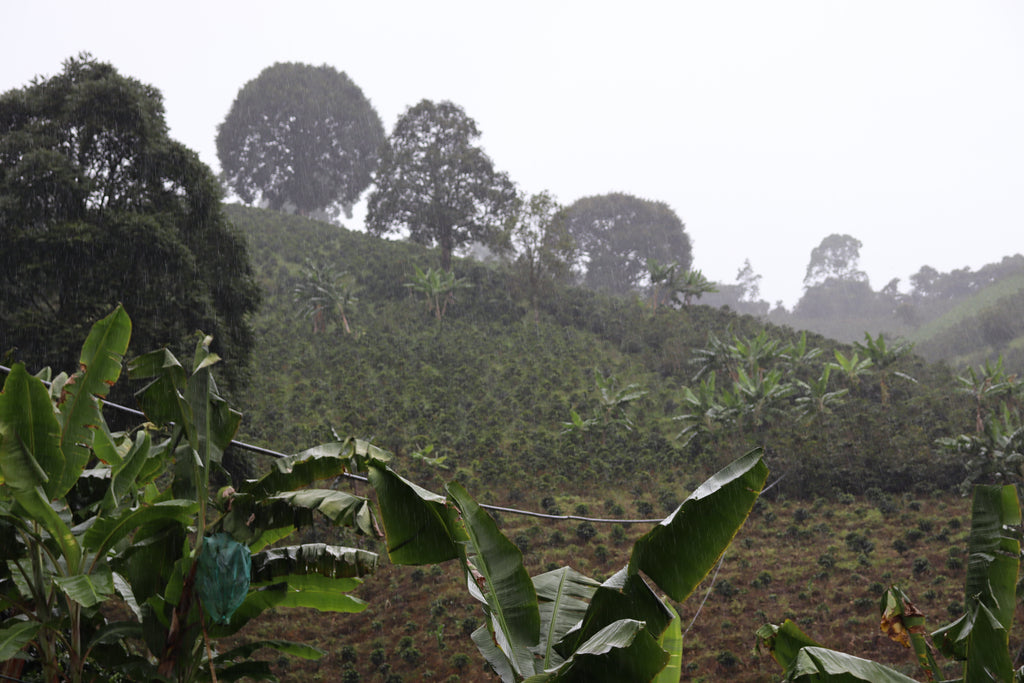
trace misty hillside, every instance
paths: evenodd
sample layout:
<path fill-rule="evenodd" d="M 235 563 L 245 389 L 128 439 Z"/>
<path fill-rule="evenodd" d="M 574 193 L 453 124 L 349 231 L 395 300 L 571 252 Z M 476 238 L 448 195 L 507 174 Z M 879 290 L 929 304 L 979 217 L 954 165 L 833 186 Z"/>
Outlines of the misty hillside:
<path fill-rule="evenodd" d="M 950 488 L 963 476 L 959 463 L 936 460 L 934 441 L 970 424 L 968 407 L 953 391 L 950 371 L 909 354 L 883 373 L 832 373 L 826 384 L 845 398 L 811 412 L 810 387 L 838 352 L 851 358 L 856 350 L 813 334 L 807 336 L 808 357 L 793 359 L 781 351 L 800 342 L 799 332 L 708 306 L 661 307 L 656 313 L 641 299 L 607 297 L 581 288 L 555 286 L 534 312 L 515 277 L 498 265 L 457 259 L 453 272 L 465 281 L 439 320 L 408 285 L 416 272 L 437 266 L 437 254 L 410 243 L 388 241 L 296 216 L 230 206 L 230 219 L 246 234 L 266 300 L 255 322 L 258 339 L 250 388 L 240 399 L 246 412 L 245 436 L 267 446 L 293 450 L 331 439 L 332 432 L 366 438 L 395 453 L 430 479 L 460 478 L 472 489 L 506 501 L 542 490 L 584 488 L 592 482 L 662 473 L 667 481 L 705 475 L 755 445 L 767 446 L 769 466 L 788 475 L 782 486 L 798 494 L 809 489 L 860 492 L 875 486 L 890 490 Z M 352 277 L 358 285 L 346 315 L 351 335 L 337 321 L 314 333 L 314 321 L 302 315 L 295 293 L 312 262 Z M 694 415 L 714 412 L 694 405 L 695 396 L 711 392 L 710 401 L 744 402 L 716 424 L 694 425 Z M 734 346 L 760 342 L 763 356 L 736 363 L 715 356 L 715 345 Z M 425 450 L 443 466 L 434 469 L 409 456 Z"/>
<path fill-rule="evenodd" d="M 1007 370 L 1024 373 L 1024 256 L 1016 254 L 973 271 L 967 268 L 941 273 L 925 265 L 911 278 L 911 291 L 901 293 L 892 282 L 879 291 L 873 291 L 866 281 L 831 279 L 808 288 L 791 312 L 777 307 L 770 311 L 767 302 L 737 300 L 735 287 L 725 286 L 721 294 L 708 298 L 709 303 L 755 314 L 774 323 L 815 331 L 830 338 L 850 342 L 862 340 L 865 332 L 903 338 L 916 343 L 916 352 L 930 361 L 947 361 L 956 369 L 979 365 L 1003 357 Z"/>
<path fill-rule="evenodd" d="M 964 476 L 963 462 L 939 449 L 935 440 L 972 429 L 974 412 L 945 365 L 929 363 L 888 341 L 889 363 L 864 369 L 865 350 L 711 306 L 651 309 L 646 300 L 607 297 L 574 287 L 554 286 L 535 312 L 514 275 L 497 265 L 456 259 L 454 273 L 465 281 L 439 320 L 408 282 L 437 263 L 437 253 L 408 243 L 387 241 L 297 216 L 231 205 L 230 219 L 246 235 L 265 299 L 255 323 L 257 342 L 250 382 L 237 398 L 245 412 L 241 438 L 291 453 L 338 436 L 361 436 L 396 453 L 395 468 L 432 491 L 457 478 L 479 501 L 529 510 L 622 518 L 653 518 L 673 510 L 709 473 L 754 446 L 764 446 L 773 489 L 762 497 L 707 590 L 709 598 L 674 605 L 685 623 L 693 623 L 685 639 L 683 680 L 771 681 L 778 669 L 768 656 L 751 651 L 754 631 L 768 620 L 795 619 L 821 640 L 911 671 L 914 665 L 900 646 L 886 647 L 877 634 L 877 597 L 882 586 L 897 580 L 919 597 L 916 604 L 936 621 L 963 611 L 961 551 L 968 530 L 958 523 L 966 504 L 956 488 Z M 481 618 L 456 567 L 410 568 L 384 564 L 359 593 L 370 605 L 363 614 L 281 614 L 249 637 L 293 636 L 328 651 L 320 662 L 279 661 L 275 671 L 285 683 L 343 672 L 353 680 L 491 680 L 468 636 Z M 548 521 L 508 514 L 495 516 L 533 574 L 566 563 L 602 579 L 620 564 L 631 540 L 646 527 Z M 312 264 L 322 272 L 348 273 L 357 284 L 343 321 L 319 323 L 303 312 L 302 295 Z M 382 543 L 326 528 L 324 539 L 384 552 Z"/>

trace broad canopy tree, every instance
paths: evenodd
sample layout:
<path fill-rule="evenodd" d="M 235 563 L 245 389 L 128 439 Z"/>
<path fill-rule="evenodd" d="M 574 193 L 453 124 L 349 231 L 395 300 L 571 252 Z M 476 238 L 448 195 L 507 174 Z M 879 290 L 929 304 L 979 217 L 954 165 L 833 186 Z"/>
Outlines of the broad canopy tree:
<path fill-rule="evenodd" d="M 677 263 L 681 271 L 689 271 L 692 261 L 692 247 L 683 223 L 666 203 L 642 199 L 623 193 L 610 194 L 581 198 L 567 208 L 567 224 L 569 232 L 576 240 L 584 272 L 583 285 L 595 289 L 603 289 L 619 295 L 642 289 L 648 274 L 647 259 L 654 259 L 660 263 Z"/>
<path fill-rule="evenodd" d="M 366 225 L 369 232 L 378 236 L 407 230 L 410 241 L 440 248 L 442 269 L 450 271 L 452 251 L 469 242 L 496 243 L 499 239 L 499 229 L 517 202 L 515 187 L 506 174 L 495 170 L 491 160 L 475 141 L 481 136 L 476 123 L 459 106 L 448 101 L 437 103 L 424 99 L 401 115 L 382 152 L 376 178 L 376 189 L 369 195 Z"/>
<path fill-rule="evenodd" d="M 504 247 L 509 253 L 508 257 L 520 283 L 527 292 L 536 315 L 542 292 L 547 285 L 553 282 L 569 278 L 575 258 L 576 246 L 566 227 L 564 209 L 550 192 L 544 191 L 531 196 L 521 194 L 516 203 L 516 209 L 507 227 Z"/>
<path fill-rule="evenodd" d="M 340 209 L 350 218 L 352 207 L 371 182 L 385 133 L 379 116 L 360 88 L 345 74 L 327 65 L 317 67 L 299 63 L 275 63 L 241 88 L 225 120 L 218 126 L 217 151 L 227 185 L 244 201 L 251 204 L 263 200 L 271 209 L 280 210 L 291 204 L 303 216 L 320 209 L 336 215 Z"/>
<path fill-rule="evenodd" d="M 829 279 L 834 279 L 855 282 L 867 282 L 868 278 L 865 272 L 859 269 L 859 261 L 861 241 L 847 234 L 831 234 L 822 240 L 820 244 L 812 250 L 804 281 L 805 288 L 822 284 Z"/>
<path fill-rule="evenodd" d="M 212 172 L 191 150 L 168 137 L 161 94 L 156 88 L 119 74 L 112 66 L 84 54 L 66 61 L 61 73 L 0 95 L 0 315 L 0 354 L 8 353 L 32 366 L 74 366 L 79 344 L 92 323 L 120 300 L 135 319 L 135 350 L 181 343 L 198 328 L 216 333 L 219 351 L 232 360 L 228 376 L 245 362 L 254 341 L 247 317 L 258 306 L 259 296 L 244 243 L 222 214 L 221 190 Z"/>

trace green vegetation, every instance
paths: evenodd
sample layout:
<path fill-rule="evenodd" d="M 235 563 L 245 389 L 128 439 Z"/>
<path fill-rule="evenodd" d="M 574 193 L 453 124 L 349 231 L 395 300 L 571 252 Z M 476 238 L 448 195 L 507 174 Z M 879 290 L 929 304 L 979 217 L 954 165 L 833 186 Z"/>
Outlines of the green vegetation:
<path fill-rule="evenodd" d="M 351 217 L 352 207 L 371 182 L 385 134 L 380 117 L 358 86 L 345 74 L 328 65 L 314 66 L 297 63 L 275 63 L 241 88 L 225 119 L 219 126 L 216 140 L 218 157 L 228 186 L 245 202 L 252 204 L 262 201 L 273 210 L 292 209 L 304 215 L 317 211 Z"/>
<path fill-rule="evenodd" d="M 168 136 L 161 94 L 155 88 L 118 73 L 113 67 L 86 54 L 67 60 L 61 73 L 0 95 L 0 333 L 0 353 L 34 366 L 73 367 L 79 346 L 93 323 L 121 301 L 136 320 L 133 350 L 137 353 L 166 344 L 187 353 L 185 340 L 198 328 L 216 335 L 217 350 L 229 359 L 225 368 L 232 382 L 239 381 L 254 342 L 248 316 L 258 307 L 259 297 L 243 240 L 224 219 L 222 193 L 212 172 L 191 151 Z"/>
<path fill-rule="evenodd" d="M 120 375 L 131 332 L 129 317 L 121 307 L 94 325 L 82 349 L 76 374 L 35 377 L 17 363 L 6 379 L 0 401 L 0 608 L 6 617 L 0 629 L 0 661 L 14 660 L 16 674 L 38 673 L 45 681 L 81 681 L 120 675 L 130 680 L 198 681 L 217 670 L 222 680 L 270 677 L 269 663 L 251 657 L 256 650 L 268 648 L 303 658 L 320 658 L 321 649 L 279 638 L 250 641 L 214 654 L 209 641 L 234 635 L 250 621 L 273 607 L 301 607 L 346 613 L 362 611 L 366 604 L 348 594 L 377 566 L 375 553 L 321 543 L 286 545 L 281 541 L 313 523 L 315 511 L 334 524 L 350 525 L 362 533 L 373 533 L 366 499 L 330 489 L 307 488 L 311 483 L 343 474 L 352 457 L 375 450 L 355 441 L 310 451 L 279 461 L 266 475 L 214 493 L 211 486 L 242 417 L 219 396 L 211 370 L 220 359 L 209 351 L 210 338 L 200 338 L 190 372 L 165 349 L 141 356 L 129 362 L 130 377 L 147 381 L 138 395 L 148 423 L 128 432 L 111 432 L 100 410 L 101 402 Z M 224 575 L 216 557 L 229 558 Z M 211 559 L 209 545 L 220 548 Z"/>

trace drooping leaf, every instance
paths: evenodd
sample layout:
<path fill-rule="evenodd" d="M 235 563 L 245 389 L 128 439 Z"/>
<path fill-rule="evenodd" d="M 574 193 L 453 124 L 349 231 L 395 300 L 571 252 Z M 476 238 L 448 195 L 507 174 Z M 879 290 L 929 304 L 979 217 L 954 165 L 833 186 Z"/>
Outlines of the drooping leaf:
<path fill-rule="evenodd" d="M 195 501 L 175 499 L 124 510 L 117 514 L 98 517 L 81 538 L 83 546 L 94 553 L 101 555 L 135 530 L 145 525 L 177 522 L 186 525 L 198 509 Z"/>
<path fill-rule="evenodd" d="M 290 575 L 315 574 L 330 578 L 357 578 L 373 573 L 377 564 L 377 555 L 365 550 L 316 543 L 287 547 L 266 549 L 252 556 L 252 581 L 254 585 L 280 581 Z"/>
<path fill-rule="evenodd" d="M 682 602 L 714 566 L 746 519 L 766 480 L 767 468 L 762 461 L 760 449 L 755 449 L 727 466 L 702 484 L 667 518 L 637 541 L 633 548 L 628 569 L 631 574 L 642 571 L 673 599 Z"/>
<path fill-rule="evenodd" d="M 362 580 L 354 577 L 330 578 L 314 574 L 294 575 L 282 577 L 287 585 L 286 594 L 278 605 L 282 607 L 302 607 L 334 612 L 357 613 L 366 609 L 367 603 L 359 598 L 346 594 L 362 584 Z"/>
<path fill-rule="evenodd" d="M 60 425 L 54 413 L 49 393 L 42 381 L 28 374 L 23 364 L 16 363 L 6 378 L 0 398 L 0 483 L 5 484 L 14 491 L 23 491 L 48 484 L 51 477 L 63 471 L 65 459 L 59 443 Z"/>
<path fill-rule="evenodd" d="M 618 683 L 624 681 L 650 681 L 665 667 L 670 655 L 660 647 L 642 621 L 623 619 L 610 624 L 583 643 L 559 669 L 556 676 L 549 680 L 564 683 Z"/>
<path fill-rule="evenodd" d="M 669 654 L 669 659 L 659 674 L 650 683 L 679 683 L 682 673 L 682 646 L 683 648 L 681 621 L 678 614 L 670 605 L 665 605 L 673 614 L 673 619 L 663 633 L 658 642 L 659 647 Z"/>
<path fill-rule="evenodd" d="M 268 472 L 258 479 L 246 483 L 239 487 L 239 491 L 251 494 L 258 499 L 262 497 L 299 489 L 318 481 L 343 475 L 349 469 L 349 446 L 343 442 L 332 442 L 314 447 L 297 454 L 273 460 Z"/>
<path fill-rule="evenodd" d="M 53 581 L 68 597 L 84 607 L 92 607 L 110 598 L 114 593 L 114 586 L 110 568 L 105 565 L 99 565 L 91 574 L 78 574 L 54 577 Z"/>
<path fill-rule="evenodd" d="M 780 666 L 785 670 L 793 664 L 800 649 L 806 646 L 819 647 L 819 643 L 808 637 L 792 620 L 786 619 L 781 626 L 773 624 L 766 624 L 757 630 L 756 635 L 759 640 L 759 647 L 764 646 Z"/>
<path fill-rule="evenodd" d="M 233 661 L 237 659 L 248 659 L 259 650 L 265 648 L 309 660 L 318 660 L 326 653 L 322 650 L 304 643 L 275 639 L 248 642 L 225 652 L 214 657 L 214 662 L 218 664 Z"/>
<path fill-rule="evenodd" d="M 368 471 L 369 481 L 376 491 L 386 535 L 389 559 L 395 564 L 435 564 L 460 557 L 461 553 L 459 542 L 466 539 L 455 524 L 455 510 L 448 506 L 445 498 L 424 489 L 401 477 L 385 466 L 371 464 Z"/>
<path fill-rule="evenodd" d="M 468 494 L 458 482 L 452 482 L 447 487 L 449 497 L 459 512 L 462 524 L 468 538 L 467 549 L 470 576 L 466 578 L 480 590 L 486 603 L 498 645 L 510 659 L 513 667 L 520 676 L 535 674 L 531 649 L 538 644 L 540 633 L 540 619 L 536 592 L 523 563 L 521 551 L 499 531 L 494 521 Z"/>
<path fill-rule="evenodd" d="M 541 627 L 540 649 L 543 657 L 542 668 L 547 669 L 561 662 L 563 658 L 554 650 L 554 646 L 585 615 L 590 598 L 601 584 L 567 566 L 532 577 L 537 596 Z"/>
<path fill-rule="evenodd" d="M 860 681 L 867 683 L 916 683 L 913 679 L 876 662 L 820 647 L 806 646 L 798 651 L 791 666 L 786 672 L 783 680 L 788 682 L 841 683 L 854 683 Z"/>
<path fill-rule="evenodd" d="M 566 660 L 587 641 L 612 623 L 624 620 L 636 620 L 642 622 L 653 640 L 659 639 L 672 620 L 674 615 L 640 575 L 630 573 L 624 568 L 607 580 L 594 592 L 587 610 L 579 624 L 569 631 L 554 647 Z"/>
<path fill-rule="evenodd" d="M 0 661 L 6 661 L 14 658 L 26 645 L 32 641 L 38 631 L 42 627 L 42 623 L 37 621 L 9 620 L 0 631 Z"/>
<path fill-rule="evenodd" d="M 367 499 L 344 492 L 328 489 L 304 489 L 270 496 L 257 502 L 248 497 L 236 497 L 231 510 L 225 518 L 225 528 L 242 526 L 255 537 L 264 530 L 287 527 L 302 528 L 313 524 L 313 512 L 319 512 L 336 525 L 349 526 L 362 533 L 372 535 L 374 531 L 371 508 Z"/>

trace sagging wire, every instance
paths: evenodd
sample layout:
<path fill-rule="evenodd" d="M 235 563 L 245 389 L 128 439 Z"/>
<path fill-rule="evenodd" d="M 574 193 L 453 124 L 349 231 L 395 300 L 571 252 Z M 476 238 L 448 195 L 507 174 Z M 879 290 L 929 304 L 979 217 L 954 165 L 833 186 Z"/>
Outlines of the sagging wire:
<path fill-rule="evenodd" d="M 723 551 L 716 566 L 713 576 L 704 597 L 701 602 L 686 630 L 681 634 L 681 638 L 685 637 L 695 623 L 715 585 L 719 571 L 724 563 L 725 551 Z M 759 497 L 772 488 L 786 477 L 784 473 L 768 486 L 762 489 L 758 496 Z"/>
<path fill-rule="evenodd" d="M 517 509 L 488 504 L 480 503 L 480 507 L 492 511 L 559 521 L 575 521 L 599 524 L 660 524 L 664 518 L 650 519 L 627 519 L 597 518 L 575 515 L 558 515 Z M 263 447 L 232 439 L 231 445 L 243 450 L 275 458 L 289 457 L 287 454 Z M 136 416 L 145 418 L 145 414 L 141 411 L 109 401 L 103 399 L 103 407 L 109 407 Z M 346 472 L 341 475 L 346 478 L 368 484 L 368 477 L 352 473 Z M 8 367 L 0 365 L 0 371 L 7 373 L 11 371 Z M 761 492 L 763 493 L 780 481 L 782 476 L 772 484 Z M 43 381 L 48 387 L 49 382 Z"/>

